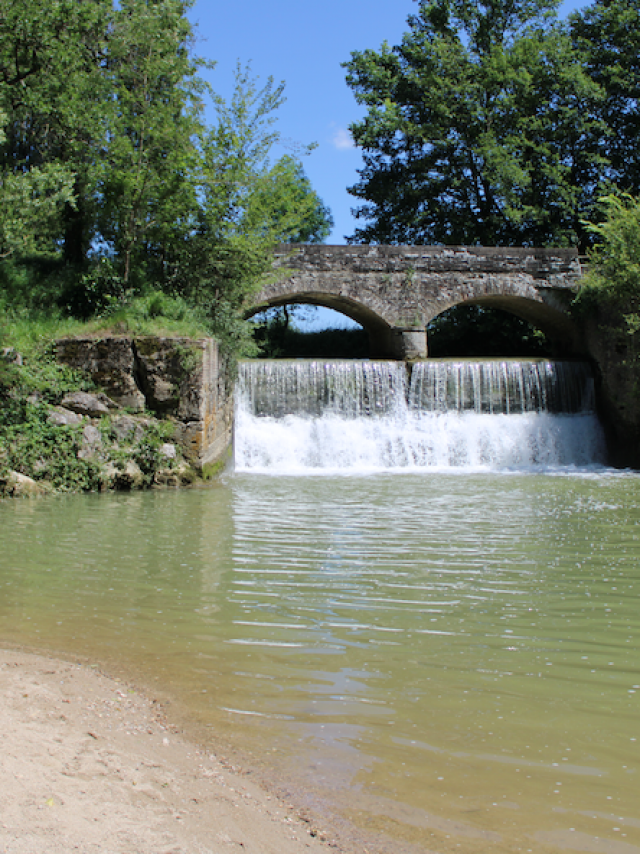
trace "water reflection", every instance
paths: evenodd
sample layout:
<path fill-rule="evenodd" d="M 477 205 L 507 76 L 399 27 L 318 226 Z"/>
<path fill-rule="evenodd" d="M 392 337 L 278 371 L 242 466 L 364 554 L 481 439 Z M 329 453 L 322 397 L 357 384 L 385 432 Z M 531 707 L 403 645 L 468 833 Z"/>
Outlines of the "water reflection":
<path fill-rule="evenodd" d="M 302 786 L 313 806 L 398 840 L 394 845 L 473 852 L 504 850 L 640 851 L 637 796 L 640 678 L 639 628 L 640 618 L 640 478 L 603 473 L 589 476 L 454 475 L 302 478 L 234 476 L 208 490 L 83 497 L 5 504 L 0 509 L 0 638 L 92 658 L 123 668 L 186 704 L 192 719 L 231 739 Z"/>

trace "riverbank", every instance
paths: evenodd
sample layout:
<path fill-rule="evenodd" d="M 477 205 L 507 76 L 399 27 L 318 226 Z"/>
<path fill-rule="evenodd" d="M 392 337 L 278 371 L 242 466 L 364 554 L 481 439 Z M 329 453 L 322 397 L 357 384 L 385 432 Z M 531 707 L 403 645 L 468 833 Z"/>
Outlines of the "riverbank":
<path fill-rule="evenodd" d="M 4 854 L 66 854 L 77 849 L 85 854 L 228 854 L 240 850 L 249 854 L 319 854 L 336 849 L 318 829 L 294 814 L 292 809 L 254 784 L 249 775 L 186 740 L 167 719 L 161 706 L 124 683 L 106 677 L 90 666 L 0 648 L 0 851 Z"/>

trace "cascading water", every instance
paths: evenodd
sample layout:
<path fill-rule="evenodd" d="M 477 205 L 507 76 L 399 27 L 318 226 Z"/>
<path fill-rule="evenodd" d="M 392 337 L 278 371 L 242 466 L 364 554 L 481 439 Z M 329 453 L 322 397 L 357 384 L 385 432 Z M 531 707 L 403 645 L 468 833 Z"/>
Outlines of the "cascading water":
<path fill-rule="evenodd" d="M 414 365 L 409 378 L 406 366 L 400 362 L 287 360 L 241 362 L 236 392 L 235 470 L 277 473 L 350 473 L 383 471 L 458 470 L 581 467 L 603 463 L 604 442 L 594 407 L 593 381 L 588 366 L 582 363 L 539 361 L 460 361 L 430 360 Z"/>

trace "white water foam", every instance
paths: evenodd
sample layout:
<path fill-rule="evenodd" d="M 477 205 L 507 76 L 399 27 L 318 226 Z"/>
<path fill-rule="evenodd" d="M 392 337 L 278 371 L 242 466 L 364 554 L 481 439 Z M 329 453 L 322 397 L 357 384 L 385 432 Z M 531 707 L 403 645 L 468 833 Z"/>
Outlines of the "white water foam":
<path fill-rule="evenodd" d="M 604 440 L 597 416 L 590 408 L 568 413 L 547 411 L 538 403 L 535 411 L 490 414 L 454 404 L 451 410 L 442 405 L 442 395 L 437 410 L 422 409 L 405 385 L 405 368 L 397 363 L 345 363 L 273 362 L 243 364 L 236 396 L 235 470 L 275 474 L 360 474 L 382 472 L 513 470 L 548 470 L 563 467 L 590 467 L 604 463 Z M 363 404 L 351 399 L 345 408 L 344 397 L 355 389 L 363 389 Z M 459 363 L 453 363 L 452 375 L 460 375 Z M 377 402 L 375 390 L 380 390 L 382 403 Z"/>

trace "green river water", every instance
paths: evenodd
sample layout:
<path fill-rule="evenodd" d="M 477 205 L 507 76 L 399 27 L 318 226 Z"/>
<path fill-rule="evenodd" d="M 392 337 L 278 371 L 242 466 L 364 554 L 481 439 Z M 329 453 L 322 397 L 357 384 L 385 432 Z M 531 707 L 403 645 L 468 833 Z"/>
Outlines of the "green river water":
<path fill-rule="evenodd" d="M 547 474 L 437 473 L 297 477 L 231 473 L 210 487 L 176 491 L 66 497 L 0 504 L 0 642 L 90 660 L 131 679 L 167 701 L 194 735 L 238 754 L 326 826 L 372 850 L 431 852 L 596 852 L 618 854 L 640 853 L 640 475 L 598 469 L 589 472 Z"/>

